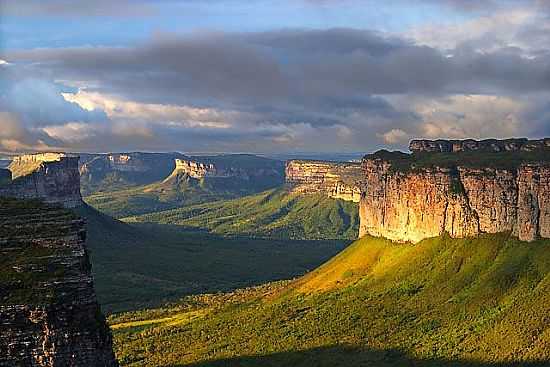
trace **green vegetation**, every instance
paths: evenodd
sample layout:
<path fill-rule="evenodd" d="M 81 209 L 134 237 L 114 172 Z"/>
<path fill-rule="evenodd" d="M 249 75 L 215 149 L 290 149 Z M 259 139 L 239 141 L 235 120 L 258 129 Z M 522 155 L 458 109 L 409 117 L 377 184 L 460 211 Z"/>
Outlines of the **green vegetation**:
<path fill-rule="evenodd" d="M 516 152 L 482 152 L 484 153 L 470 151 L 449 153 L 421 153 L 407 154 L 400 152 L 391 152 L 384 150 L 365 156 L 368 159 L 380 159 L 392 162 L 392 170 L 405 172 L 419 170 L 432 167 L 451 168 L 455 168 L 459 166 L 471 168 L 516 169 L 522 164 L 527 163 L 550 163 L 550 150 L 527 152 L 522 151 Z"/>
<path fill-rule="evenodd" d="M 54 288 L 42 286 L 46 282 L 51 282 L 63 279 L 65 272 L 65 265 L 55 259 L 67 255 L 67 249 L 62 247 L 55 248 L 43 246 L 37 239 L 47 238 L 54 235 L 64 234 L 69 229 L 61 223 L 65 220 L 70 220 L 75 218 L 71 212 L 48 206 L 37 201 L 0 198 L 0 235 L 8 246 L 0 246 L 0 304 L 4 305 L 19 304 L 44 304 L 50 302 L 54 297 Z M 39 223 L 29 222 L 19 222 L 34 216 L 48 219 L 55 218 L 56 222 Z"/>
<path fill-rule="evenodd" d="M 233 200 L 223 201 L 185 207 L 172 210 L 149 214 L 125 219 L 130 222 L 146 222 L 166 224 L 173 224 L 189 228 L 205 230 L 225 236 L 242 236 L 287 239 L 357 239 L 359 221 L 358 204 L 330 198 L 323 194 L 306 195 L 291 193 L 281 188 L 266 191 L 259 194 Z"/>
<path fill-rule="evenodd" d="M 550 241 L 523 243 L 504 234 L 465 239 L 436 238 L 425 240 L 415 245 L 397 244 L 381 239 L 366 237 L 356 242 L 323 266 L 290 284 L 275 284 L 263 291 L 256 289 L 241 292 L 236 301 L 224 301 L 221 295 L 199 299 L 187 298 L 178 304 L 155 310 L 112 316 L 117 357 L 123 366 L 347 366 L 549 366 L 550 359 Z"/>
<path fill-rule="evenodd" d="M 206 233 L 193 233 L 176 226 L 152 224 L 125 224 L 100 213 L 88 206 L 77 210 L 88 221 L 88 247 L 92 264 L 98 298 L 105 311 L 116 311 L 155 306 L 177 299 L 188 294 L 222 291 L 259 284 L 275 280 L 293 278 L 313 269 L 345 247 L 347 241 L 300 241 L 239 238 L 224 238 Z"/>
<path fill-rule="evenodd" d="M 155 212 L 189 205 L 239 197 L 258 192 L 279 184 L 279 182 L 257 180 L 253 181 L 236 178 L 214 178 L 196 179 L 183 174 L 162 182 L 118 191 L 96 193 L 85 198 L 87 203 L 105 213 L 118 218 Z"/>
<path fill-rule="evenodd" d="M 226 155 L 193 157 L 175 156 L 205 163 L 211 163 L 221 170 L 242 171 L 243 175 L 238 177 L 212 177 L 197 179 L 184 174 L 170 175 L 174 167 L 174 158 L 167 163 L 164 159 L 151 163 L 152 168 L 145 173 L 141 172 L 124 172 L 112 170 L 105 172 L 100 170 L 97 174 L 86 174 L 81 177 L 82 191 L 88 204 L 113 217 L 118 218 L 155 212 L 195 204 L 235 198 L 257 193 L 283 184 L 283 162 L 271 159 L 245 154 L 230 154 Z"/>

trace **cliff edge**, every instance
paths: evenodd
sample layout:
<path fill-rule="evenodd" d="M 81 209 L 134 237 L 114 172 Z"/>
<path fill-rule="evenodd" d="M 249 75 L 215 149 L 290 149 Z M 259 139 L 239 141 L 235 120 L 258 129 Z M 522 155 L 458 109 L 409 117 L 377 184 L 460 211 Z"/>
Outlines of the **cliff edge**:
<path fill-rule="evenodd" d="M 0 198 L 0 366 L 69 366 L 104 367 L 117 366 L 113 352 L 111 335 L 98 305 L 94 291 L 90 265 L 84 244 L 86 234 L 83 221 L 68 210 L 33 201 Z"/>
<path fill-rule="evenodd" d="M 383 151 L 367 156 L 363 159 L 364 178 L 360 206 L 360 236 L 369 235 L 384 237 L 394 241 L 416 243 L 423 239 L 448 233 L 452 237 L 464 237 L 487 233 L 509 232 L 523 241 L 532 241 L 542 238 L 550 238 L 550 155 L 544 147 L 539 150 L 512 150 L 485 152 L 459 151 L 449 156 L 446 152 L 416 154 L 392 153 Z"/>
<path fill-rule="evenodd" d="M 8 168 L 13 179 L 9 179 L 9 174 L 4 170 L 0 184 L 0 197 L 7 197 L 23 199 L 39 199 L 52 204 L 59 204 L 67 208 L 74 208 L 83 204 L 80 189 L 79 158 L 75 156 L 69 156 L 63 153 L 42 153 L 19 156 L 15 158 Z"/>
<path fill-rule="evenodd" d="M 285 175 L 286 184 L 291 187 L 291 191 L 305 194 L 318 193 L 323 193 L 333 198 L 356 202 L 360 202 L 361 192 L 361 187 L 360 183 L 363 176 L 362 168 L 360 163 L 346 162 L 347 163 L 306 160 L 291 160 L 286 162 Z"/>

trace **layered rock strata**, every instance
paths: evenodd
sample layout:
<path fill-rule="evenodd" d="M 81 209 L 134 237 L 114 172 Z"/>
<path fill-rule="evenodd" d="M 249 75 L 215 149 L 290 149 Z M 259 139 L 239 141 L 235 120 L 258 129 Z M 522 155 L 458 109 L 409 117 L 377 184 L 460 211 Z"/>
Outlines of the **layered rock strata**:
<path fill-rule="evenodd" d="M 298 160 L 291 160 L 286 163 L 285 173 L 286 183 L 290 186 L 292 191 L 305 194 L 318 193 L 324 193 L 331 197 L 350 201 L 359 202 L 361 197 L 361 181 L 363 176 L 363 172 L 360 163 L 347 163 L 316 161 Z"/>
<path fill-rule="evenodd" d="M 365 179 L 360 202 L 360 236 L 366 235 L 381 236 L 395 241 L 406 242 L 417 242 L 423 239 L 447 233 L 453 237 L 465 237 L 485 233 L 510 232 L 521 240 L 532 241 L 541 238 L 550 238 L 550 167 L 549 163 L 531 164 L 523 164 L 514 169 L 475 168 L 456 167 L 452 168 L 437 167 L 406 170 L 397 169 L 387 160 L 366 158 L 363 162 Z"/>
<path fill-rule="evenodd" d="M 195 160 L 175 159 L 175 168 L 171 175 L 165 180 L 169 180 L 175 176 L 184 175 L 197 179 L 212 178 L 237 178 L 243 180 L 253 180 L 271 178 L 277 181 L 282 179 L 282 165 L 278 165 L 278 161 L 264 159 L 262 163 L 258 162 L 252 165 L 248 166 L 244 163 L 239 163 L 238 161 L 234 164 L 223 164 L 210 162 L 208 158 L 203 161 Z"/>
<path fill-rule="evenodd" d="M 111 334 L 102 315 L 94 292 L 90 265 L 84 244 L 85 238 L 84 222 L 69 211 L 36 202 L 0 198 L 0 366 L 61 366 L 104 367 L 117 366 L 113 352 Z"/>
<path fill-rule="evenodd" d="M 409 148 L 413 153 L 446 153 L 467 152 L 471 151 L 480 152 L 514 152 L 521 151 L 525 152 L 542 151 L 548 151 L 550 154 L 550 138 L 535 140 L 529 140 L 525 138 L 519 139 L 507 139 L 503 140 L 491 139 L 482 140 L 478 141 L 473 139 L 459 140 L 411 140 Z"/>
<path fill-rule="evenodd" d="M 13 175 L 14 179 L 0 186 L 0 197 L 8 197 L 24 199 L 40 199 L 48 203 L 60 204 L 68 208 L 73 208 L 82 205 L 82 198 L 80 192 L 80 178 L 78 164 L 80 158 L 70 156 L 60 153 L 48 153 L 46 154 L 27 155 L 15 158 L 9 168 Z"/>

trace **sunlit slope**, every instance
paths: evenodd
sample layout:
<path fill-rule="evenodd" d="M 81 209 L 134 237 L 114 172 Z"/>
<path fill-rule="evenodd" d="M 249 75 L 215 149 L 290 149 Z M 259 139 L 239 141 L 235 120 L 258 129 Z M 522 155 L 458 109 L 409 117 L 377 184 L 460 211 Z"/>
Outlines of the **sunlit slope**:
<path fill-rule="evenodd" d="M 147 327 L 116 329 L 115 334 L 117 353 L 124 365 L 153 366 L 158 364 L 200 366 L 490 366 L 550 366 L 550 240 L 524 244 L 503 234 L 470 239 L 433 238 L 415 245 L 397 244 L 374 238 L 361 239 L 324 265 L 276 293 L 235 304 L 208 309 L 200 318 L 182 326 L 159 323 Z M 161 317 L 171 317 L 170 310 L 164 309 Z M 181 308 L 173 310 L 174 316 L 182 312 Z M 132 315 L 135 322 L 141 319 L 138 314 Z M 145 312 L 142 319 L 149 318 Z"/>
<path fill-rule="evenodd" d="M 322 194 L 306 195 L 290 193 L 283 188 L 266 191 L 262 193 L 237 199 L 203 204 L 129 218 L 128 221 L 149 222 L 167 224 L 174 224 L 182 226 L 207 230 L 217 234 L 259 237 L 300 239 L 357 239 L 359 221 L 357 204 L 330 198 Z"/>
<path fill-rule="evenodd" d="M 86 197 L 85 201 L 92 206 L 105 213 L 117 218 L 166 210 L 183 206 L 239 197 L 264 190 L 274 186 L 264 182 L 254 183 L 236 178 L 217 178 L 197 179 L 182 174 L 157 183 L 117 191 L 97 193 Z"/>

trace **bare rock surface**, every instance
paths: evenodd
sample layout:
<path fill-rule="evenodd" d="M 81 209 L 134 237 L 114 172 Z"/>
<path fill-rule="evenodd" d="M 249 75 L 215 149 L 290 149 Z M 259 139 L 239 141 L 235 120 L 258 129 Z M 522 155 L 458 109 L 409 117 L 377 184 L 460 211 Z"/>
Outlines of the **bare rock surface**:
<path fill-rule="evenodd" d="M 15 158 L 9 167 L 14 179 L 9 182 L 6 178 L 3 185 L 0 185 L 0 197 L 8 197 L 24 199 L 40 199 L 47 203 L 60 204 L 68 208 L 78 207 L 83 203 L 80 191 L 79 158 L 75 156 L 69 156 L 63 153 L 43 153 L 26 155 Z"/>
<path fill-rule="evenodd" d="M 423 239 L 447 233 L 453 237 L 465 237 L 485 233 L 509 232 L 521 240 L 532 241 L 541 238 L 550 238 L 550 164 L 546 162 L 521 164 L 516 167 L 501 169 L 486 167 L 477 168 L 460 166 L 450 167 L 440 167 L 435 164 L 431 167 L 395 167 L 395 162 L 386 159 L 367 157 L 363 161 L 364 176 L 360 207 L 360 236 L 367 235 L 381 236 L 399 242 L 417 242 Z"/>
<path fill-rule="evenodd" d="M 104 367 L 117 366 L 112 347 L 112 338 L 96 299 L 91 273 L 91 269 L 85 246 L 85 222 L 68 210 L 37 202 L 1 198 L 0 206 L 0 366 L 79 366 Z"/>
<path fill-rule="evenodd" d="M 317 193 L 325 193 L 330 197 L 350 201 L 359 202 L 361 195 L 361 187 L 360 182 L 363 176 L 363 172 L 360 163 L 346 163 L 319 161 L 299 160 L 291 160 L 286 163 L 285 175 L 287 184 L 291 187 L 293 192 L 297 192 L 306 194 Z"/>

